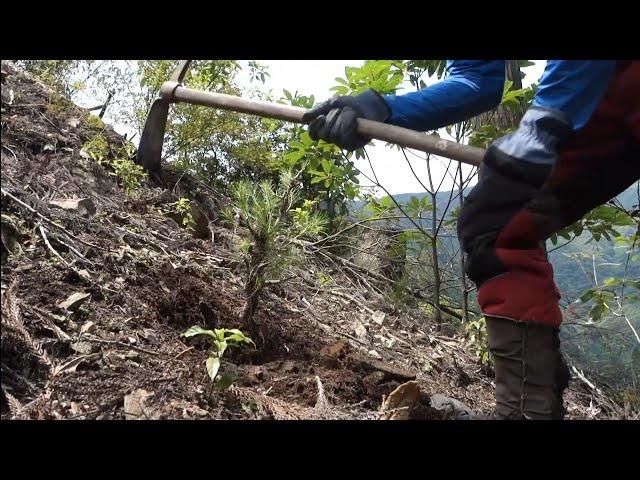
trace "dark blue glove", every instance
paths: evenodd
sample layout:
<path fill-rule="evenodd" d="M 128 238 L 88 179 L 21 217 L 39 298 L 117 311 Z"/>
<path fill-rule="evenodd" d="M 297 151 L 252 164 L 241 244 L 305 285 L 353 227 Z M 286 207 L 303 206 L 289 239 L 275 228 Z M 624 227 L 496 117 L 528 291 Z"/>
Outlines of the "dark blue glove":
<path fill-rule="evenodd" d="M 312 109 L 303 116 L 302 121 L 309 124 L 309 135 L 315 141 L 321 139 L 327 142 L 335 144 L 344 149 L 351 151 L 361 148 L 371 140 L 361 136 L 357 131 L 357 118 L 363 118 L 383 122 L 390 116 L 391 110 L 384 99 L 374 90 L 369 90 L 356 96 L 340 96 L 324 102 Z"/>

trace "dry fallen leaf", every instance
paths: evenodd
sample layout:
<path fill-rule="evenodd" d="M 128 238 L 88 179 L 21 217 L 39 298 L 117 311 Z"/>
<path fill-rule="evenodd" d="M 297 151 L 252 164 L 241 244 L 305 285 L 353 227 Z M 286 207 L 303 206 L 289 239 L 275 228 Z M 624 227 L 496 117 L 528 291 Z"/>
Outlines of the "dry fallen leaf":
<path fill-rule="evenodd" d="M 355 320 L 352 327 L 355 334 L 358 339 L 362 340 L 366 340 L 367 338 L 367 330 L 363 323 L 358 320 Z"/>
<path fill-rule="evenodd" d="M 371 316 L 374 322 L 375 322 L 380 325 L 384 323 L 386 316 L 385 312 L 379 311 L 375 311 Z"/>
<path fill-rule="evenodd" d="M 95 354 L 82 355 L 73 359 L 66 363 L 59 366 L 56 366 L 53 372 L 53 376 L 56 376 L 62 373 L 68 373 L 75 372 L 77 368 L 80 364 L 84 362 L 88 362 L 97 360 L 101 358 L 102 354 L 98 353 L 93 353 Z"/>
<path fill-rule="evenodd" d="M 416 381 L 409 381 L 397 387 L 384 401 L 379 413 L 378 419 L 383 420 L 406 420 L 410 418 L 412 410 L 420 403 L 420 390 Z"/>
<path fill-rule="evenodd" d="M 139 389 L 124 397 L 124 405 L 125 419 L 130 420 L 142 419 L 147 418 L 145 411 L 145 403 L 148 398 L 155 394 L 142 389 Z"/>
<path fill-rule="evenodd" d="M 80 329 L 80 333 L 82 334 L 85 333 L 89 333 L 93 330 L 95 330 L 95 323 L 91 321 L 88 321 L 82 325 Z"/>
<path fill-rule="evenodd" d="M 54 199 L 49 202 L 50 205 L 59 208 L 66 210 L 81 211 L 82 214 L 86 216 L 94 215 L 97 211 L 95 203 L 91 198 L 70 198 L 68 199 Z"/>
<path fill-rule="evenodd" d="M 58 307 L 63 310 L 76 311 L 87 299 L 91 297 L 91 293 L 86 293 L 76 292 L 68 297 L 66 300 L 58 304 Z"/>

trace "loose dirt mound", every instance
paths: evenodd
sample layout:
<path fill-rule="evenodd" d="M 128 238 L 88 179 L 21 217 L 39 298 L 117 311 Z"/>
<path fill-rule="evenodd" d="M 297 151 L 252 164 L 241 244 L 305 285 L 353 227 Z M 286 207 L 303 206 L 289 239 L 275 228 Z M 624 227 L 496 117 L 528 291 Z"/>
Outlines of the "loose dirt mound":
<path fill-rule="evenodd" d="M 444 414 L 429 407 L 429 393 L 444 392 L 483 412 L 489 409 L 492 397 L 491 380 L 457 339 L 435 336 L 421 312 L 399 313 L 354 286 L 339 263 L 307 266 L 285 285 L 270 286 L 256 317 L 263 331 L 259 350 L 231 349 L 220 371 L 233 377 L 233 386 L 225 391 L 211 388 L 205 372 L 206 344 L 197 340 L 186 343 L 179 337 L 189 326 L 246 328 L 238 322 L 243 302 L 241 279 L 229 247 L 231 233 L 216 223 L 216 209 L 225 198 L 205 187 L 192 194 L 208 217 L 196 238 L 158 210 L 177 198 L 170 192 L 146 182 L 138 196 L 128 197 L 107 168 L 85 154 L 83 147 L 100 133 L 106 137 L 112 152 L 124 146 L 124 139 L 9 62 L 2 62 L 2 417 L 47 419 L 94 418 L 293 418 L 376 418 L 384 399 L 396 390 L 391 405 L 403 404 L 395 397 L 409 390 L 416 405 L 411 418 L 444 418 Z M 71 199 L 85 199 L 82 208 L 61 208 L 53 203 Z M 588 409 L 573 401 L 569 408 L 575 417 L 590 416 Z M 188 193 L 193 179 L 185 177 L 179 187 Z M 413 380 L 415 387 L 397 388 Z M 322 271 L 323 283 L 313 274 Z"/>

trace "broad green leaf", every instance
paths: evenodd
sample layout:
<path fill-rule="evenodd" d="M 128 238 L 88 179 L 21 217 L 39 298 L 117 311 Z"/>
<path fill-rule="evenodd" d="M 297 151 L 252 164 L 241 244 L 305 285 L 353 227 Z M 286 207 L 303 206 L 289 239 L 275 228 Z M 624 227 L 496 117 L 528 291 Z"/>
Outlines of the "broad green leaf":
<path fill-rule="evenodd" d="M 300 140 L 304 145 L 306 147 L 310 147 L 316 143 L 312 140 L 307 131 L 304 131 L 300 136 Z M 322 141 L 319 142 L 322 143 Z"/>
<path fill-rule="evenodd" d="M 216 338 L 216 336 L 215 332 L 211 330 L 203 329 L 202 327 L 196 326 L 192 326 L 185 332 L 181 334 L 182 337 L 189 338 L 198 335 L 207 335 Z"/>
<path fill-rule="evenodd" d="M 605 304 L 596 304 L 589 312 L 589 316 L 593 321 L 597 321 L 601 319 L 604 312 L 606 308 Z"/>
<path fill-rule="evenodd" d="M 242 342 L 251 344 L 255 345 L 252 339 L 244 335 L 244 333 L 237 329 L 230 329 L 225 332 L 225 340 L 228 342 Z"/>
<path fill-rule="evenodd" d="M 593 298 L 595 293 L 593 289 L 590 289 L 583 293 L 580 297 L 580 301 L 583 303 L 587 302 Z"/>
<path fill-rule="evenodd" d="M 623 281 L 622 279 L 610 277 L 611 278 L 606 278 L 604 282 L 605 286 L 615 286 L 620 285 L 624 282 Z"/>
<path fill-rule="evenodd" d="M 215 355 L 216 354 L 220 357 L 222 357 L 228 346 L 228 343 L 224 340 L 215 340 L 214 342 L 216 349 Z"/>
<path fill-rule="evenodd" d="M 223 390 L 225 390 L 229 388 L 232 384 L 233 383 L 233 379 L 230 375 L 226 374 L 221 374 L 216 384 L 217 387 Z"/>
<path fill-rule="evenodd" d="M 288 164 L 292 165 L 296 164 L 299 160 L 305 156 L 306 152 L 302 150 L 298 150 L 284 155 L 283 158 Z"/>
<path fill-rule="evenodd" d="M 207 372 L 212 381 L 214 380 L 217 374 L 220 367 L 220 358 L 213 354 L 206 360 L 206 366 Z"/>

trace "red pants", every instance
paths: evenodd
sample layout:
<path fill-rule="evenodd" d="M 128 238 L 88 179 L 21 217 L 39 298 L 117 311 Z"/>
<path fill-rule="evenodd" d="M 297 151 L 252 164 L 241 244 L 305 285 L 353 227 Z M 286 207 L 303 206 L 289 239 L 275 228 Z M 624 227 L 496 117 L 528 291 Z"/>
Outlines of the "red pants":
<path fill-rule="evenodd" d="M 615 74 L 601 102 L 588 123 L 569 140 L 560 151 L 557 165 L 540 195 L 554 207 L 544 214 L 532 214 L 530 209 L 526 208 L 516 215 L 501 233 L 496 242 L 496 253 L 509 271 L 485 282 L 478 291 L 478 300 L 485 315 L 559 326 L 563 319 L 558 305 L 560 296 L 553 280 L 553 269 L 543 249 L 536 247 L 552 233 L 580 219 L 592 209 L 618 195 L 640 178 L 640 61 L 619 61 Z"/>

